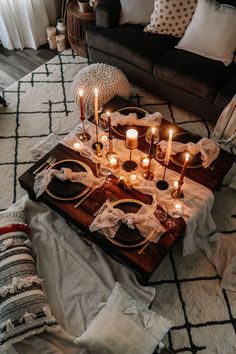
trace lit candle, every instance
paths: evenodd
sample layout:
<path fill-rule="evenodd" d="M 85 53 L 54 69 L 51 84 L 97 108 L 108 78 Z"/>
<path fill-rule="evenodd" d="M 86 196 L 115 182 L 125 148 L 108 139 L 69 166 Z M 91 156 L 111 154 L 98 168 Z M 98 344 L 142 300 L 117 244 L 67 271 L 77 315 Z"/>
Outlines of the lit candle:
<path fill-rule="evenodd" d="M 108 119 L 108 123 L 109 135 L 109 139 L 112 139 L 111 125 L 111 121 L 110 112 L 107 112 Z"/>
<path fill-rule="evenodd" d="M 180 178 L 178 184 L 179 182 L 179 185 L 183 184 L 183 181 L 187 166 L 189 161 L 190 155 L 191 154 L 187 153 L 185 155 L 185 159 L 183 167 L 181 173 Z"/>
<path fill-rule="evenodd" d="M 147 156 L 145 156 L 141 158 L 140 164 L 143 169 L 147 169 L 149 165 L 150 160 L 149 159 Z"/>
<path fill-rule="evenodd" d="M 83 144 L 82 142 L 76 142 L 75 144 L 74 142 L 74 147 L 76 151 L 78 151 L 82 148 Z"/>
<path fill-rule="evenodd" d="M 178 181 L 174 181 L 173 186 L 174 184 L 174 189 L 176 189 L 177 190 L 179 185 Z"/>
<path fill-rule="evenodd" d="M 179 200 L 174 200 L 171 204 L 170 211 L 169 209 L 169 214 L 174 218 L 178 218 L 182 216 L 183 209 L 182 204 Z"/>
<path fill-rule="evenodd" d="M 95 96 L 94 109 L 94 115 L 96 124 L 98 125 L 99 122 L 98 121 L 99 117 L 98 119 L 98 90 L 96 87 L 94 91 L 95 92 Z"/>
<path fill-rule="evenodd" d="M 80 108 L 81 116 L 81 120 L 84 120 L 85 119 L 84 114 L 84 106 L 83 91 L 81 90 L 80 89 L 79 94 Z"/>
<path fill-rule="evenodd" d="M 118 161 L 118 157 L 114 155 L 109 158 L 109 163 L 112 168 L 116 168 L 117 167 L 119 162 Z"/>
<path fill-rule="evenodd" d="M 170 157 L 171 151 L 172 139 L 173 135 L 173 131 L 171 128 L 169 131 L 169 137 L 167 145 L 167 148 L 165 156 L 164 164 L 167 165 L 168 165 Z"/>
<path fill-rule="evenodd" d="M 135 174 L 131 174 L 130 177 L 130 182 L 133 183 L 137 181 L 137 175 Z"/>
<path fill-rule="evenodd" d="M 126 147 L 129 149 L 134 149 L 138 147 L 138 131 L 134 129 L 130 129 L 126 131 Z"/>
<path fill-rule="evenodd" d="M 108 143 L 108 136 L 104 134 L 104 135 L 101 136 L 101 141 L 104 143 Z"/>

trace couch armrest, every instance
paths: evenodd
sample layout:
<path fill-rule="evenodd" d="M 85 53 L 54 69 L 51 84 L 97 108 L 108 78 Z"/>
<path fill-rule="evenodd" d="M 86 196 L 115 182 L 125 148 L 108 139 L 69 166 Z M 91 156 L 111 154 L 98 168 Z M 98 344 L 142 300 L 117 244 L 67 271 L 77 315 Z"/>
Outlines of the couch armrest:
<path fill-rule="evenodd" d="M 121 7 L 120 0 L 104 0 L 99 4 L 98 4 L 95 10 L 96 18 L 96 26 L 101 27 L 113 27 L 117 25 L 119 20 L 120 16 Z"/>

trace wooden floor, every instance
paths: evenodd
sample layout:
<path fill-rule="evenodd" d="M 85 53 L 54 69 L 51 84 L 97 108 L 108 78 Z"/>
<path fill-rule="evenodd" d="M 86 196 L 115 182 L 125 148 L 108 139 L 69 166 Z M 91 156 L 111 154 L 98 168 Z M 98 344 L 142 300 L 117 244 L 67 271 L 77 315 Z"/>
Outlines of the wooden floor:
<path fill-rule="evenodd" d="M 46 62 L 58 54 L 56 50 L 49 50 L 48 45 L 44 45 L 37 50 L 30 49 L 18 50 L 10 51 L 0 46 L 0 92 L 36 68 Z"/>

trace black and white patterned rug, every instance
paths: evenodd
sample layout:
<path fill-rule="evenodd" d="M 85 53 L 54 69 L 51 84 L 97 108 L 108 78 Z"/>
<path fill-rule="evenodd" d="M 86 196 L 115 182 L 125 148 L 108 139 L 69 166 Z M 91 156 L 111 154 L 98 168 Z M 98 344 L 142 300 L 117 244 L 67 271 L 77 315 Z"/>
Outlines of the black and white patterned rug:
<path fill-rule="evenodd" d="M 78 56 L 74 56 L 71 51 L 67 50 L 6 89 L 3 95 L 10 105 L 6 108 L 0 108 L 0 179 L 1 183 L 0 194 L 0 209 L 4 210 L 24 194 L 17 179 L 33 162 L 30 149 L 43 138 L 52 132 L 62 136 L 69 132 L 78 124 L 79 116 L 79 108 L 75 105 L 71 89 L 71 84 L 76 73 L 88 64 L 86 59 Z M 198 252 L 186 257 L 181 256 L 181 243 L 178 243 L 153 275 L 151 279 L 151 284 L 156 287 L 157 293 L 151 308 L 174 321 L 174 326 L 165 340 L 166 345 L 175 353 L 228 354 L 236 353 L 236 293 L 220 289 L 220 279 L 214 268 L 207 260 L 203 253 Z M 165 118 L 201 136 L 210 137 L 213 126 L 197 116 L 182 110 L 139 88 L 132 86 L 132 100 L 151 111 L 160 111 Z M 218 231 L 232 234 L 236 233 L 236 192 L 229 188 L 228 183 L 230 179 L 229 173 L 220 189 L 215 194 L 215 201 L 213 209 L 213 214 L 218 227 Z"/>

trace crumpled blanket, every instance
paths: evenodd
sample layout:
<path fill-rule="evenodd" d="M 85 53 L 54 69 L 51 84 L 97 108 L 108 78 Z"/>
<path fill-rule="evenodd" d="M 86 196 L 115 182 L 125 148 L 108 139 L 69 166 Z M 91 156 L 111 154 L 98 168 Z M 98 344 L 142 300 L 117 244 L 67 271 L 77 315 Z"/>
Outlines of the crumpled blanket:
<path fill-rule="evenodd" d="M 130 125 L 145 126 L 149 126 L 160 125 L 163 116 L 160 112 L 156 112 L 152 114 L 148 114 L 142 119 L 138 119 L 137 114 L 135 113 L 131 113 L 128 115 L 124 115 L 119 112 L 113 112 L 111 113 L 110 114 L 111 120 L 111 124 L 112 126 L 123 125 Z M 101 115 L 101 119 L 106 120 L 108 119 L 108 116 L 106 112 Z"/>

